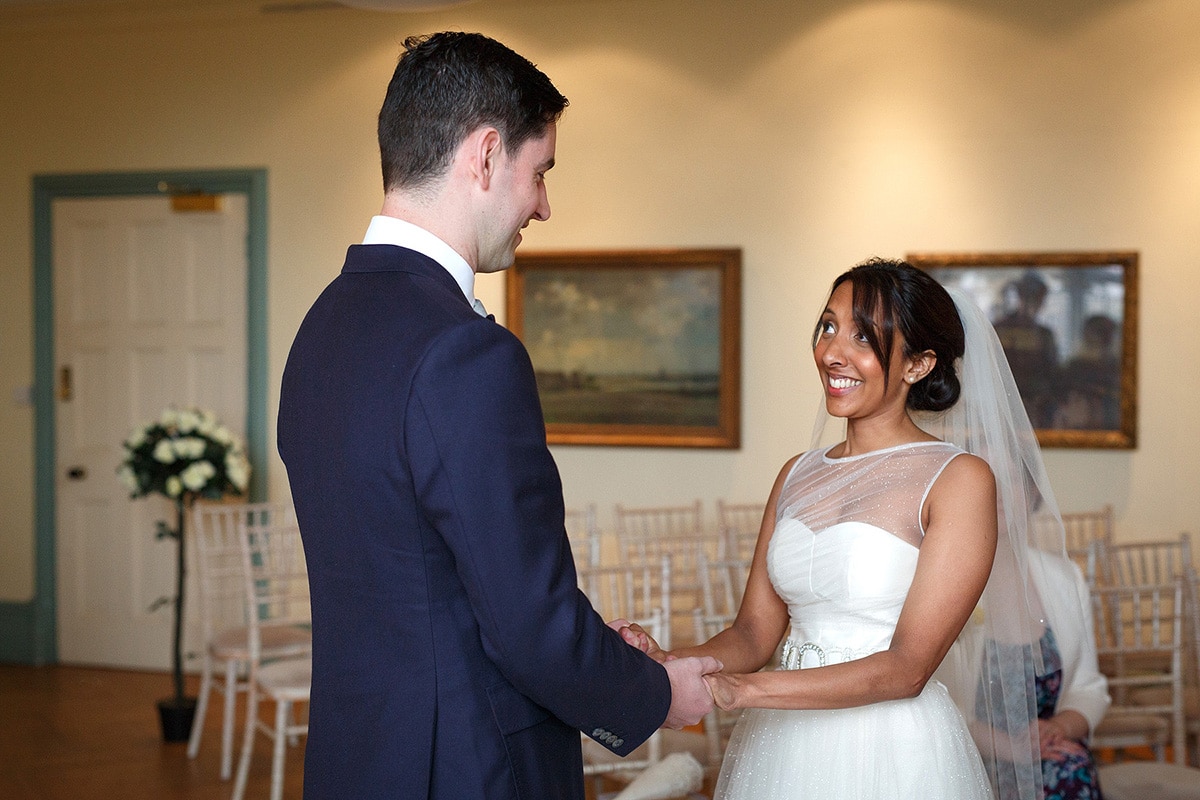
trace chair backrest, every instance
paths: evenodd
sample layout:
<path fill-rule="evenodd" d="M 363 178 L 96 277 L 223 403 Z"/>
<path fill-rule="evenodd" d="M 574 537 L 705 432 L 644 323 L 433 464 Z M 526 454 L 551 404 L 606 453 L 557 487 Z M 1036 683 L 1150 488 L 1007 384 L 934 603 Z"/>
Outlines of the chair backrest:
<path fill-rule="evenodd" d="M 751 563 L 748 558 L 734 558 L 709 560 L 705 554 L 700 553 L 699 570 L 703 602 L 702 612 L 706 616 L 735 616 L 742 600 Z"/>
<path fill-rule="evenodd" d="M 634 565 L 657 562 L 664 556 L 669 556 L 672 562 L 675 592 L 692 592 L 696 594 L 694 600 L 697 605 L 700 601 L 700 558 L 705 557 L 715 560 L 722 557 L 723 550 L 717 537 L 709 535 L 627 540 L 620 544 L 620 563 Z"/>
<path fill-rule="evenodd" d="M 1066 544 L 1068 551 L 1084 552 L 1090 542 L 1099 540 L 1110 544 L 1113 539 L 1114 518 L 1113 505 L 1107 504 L 1099 509 L 1092 511 L 1062 513 L 1061 517 L 1066 535 Z"/>
<path fill-rule="evenodd" d="M 1193 715 L 1188 721 L 1189 731 L 1196 739 L 1195 744 L 1198 764 L 1200 760 L 1200 719 L 1195 716 L 1197 699 L 1200 699 L 1200 577 L 1193 565 L 1187 564 L 1184 569 L 1183 578 L 1184 656 L 1183 660 L 1184 674 L 1185 705 L 1190 703 L 1189 713 Z"/>
<path fill-rule="evenodd" d="M 1144 542 L 1113 544 L 1098 540 L 1092 544 L 1089 557 L 1088 570 L 1089 583 L 1099 586 L 1121 586 L 1169 583 L 1183 576 L 1193 565 L 1189 534 L 1183 532 L 1178 539 Z"/>
<path fill-rule="evenodd" d="M 718 528 L 726 543 L 726 554 L 729 558 L 752 559 L 764 513 L 763 503 L 731 503 L 718 499 L 716 503 Z"/>
<path fill-rule="evenodd" d="M 1185 752 L 1183 697 L 1183 663 L 1184 579 L 1180 577 L 1163 583 L 1104 586 L 1094 586 L 1090 592 L 1098 659 L 1107 678 L 1113 703 L 1107 712 L 1112 715 L 1159 715 L 1169 720 L 1172 744 L 1178 757 Z M 1169 688 L 1165 702 L 1150 704 L 1132 700 L 1131 689 Z"/>
<path fill-rule="evenodd" d="M 659 559 L 664 554 L 672 557 L 673 579 L 676 590 L 699 591 L 698 556 L 702 551 L 710 558 L 724 557 L 724 542 L 719 534 L 705 530 L 701 503 L 698 499 L 692 506 L 630 508 L 617 504 L 614 509 L 616 533 L 622 563 L 638 564 Z"/>
<path fill-rule="evenodd" d="M 700 568 L 701 558 L 720 559 L 725 551 L 725 540 L 713 533 L 631 537 L 618 541 L 620 563 L 630 566 L 659 564 L 662 559 L 669 558 L 671 565 L 671 603 L 667 614 L 671 616 L 671 630 L 684 636 L 676 638 L 677 644 L 690 644 L 691 632 L 688 620 L 694 608 L 703 608 L 703 591 L 701 587 Z"/>
<path fill-rule="evenodd" d="M 715 706 L 704 719 L 707 755 L 706 762 L 709 767 L 719 768 L 731 734 L 740 716 L 740 710 L 727 711 Z M 698 609 L 694 617 L 695 637 L 698 642 L 705 642 L 730 626 L 736 616 L 736 608 L 732 613 L 724 613 L 702 614 Z"/>
<path fill-rule="evenodd" d="M 671 647 L 670 609 L 671 595 L 671 562 L 669 556 L 663 556 L 657 564 L 651 563 L 580 567 L 577 572 L 579 589 L 586 595 L 596 611 L 607 621 L 623 618 L 641 625 L 665 650 Z"/>
<path fill-rule="evenodd" d="M 1107 504 L 1097 510 L 1061 513 L 1061 519 L 1065 536 L 1065 543 L 1067 554 L 1082 570 L 1086 570 L 1088 556 L 1090 547 L 1093 542 L 1111 543 L 1113 539 L 1114 521 L 1114 512 L 1111 504 Z M 1039 530 L 1051 524 L 1052 518 L 1037 515 L 1034 519 L 1035 529 Z"/>
<path fill-rule="evenodd" d="M 294 520 L 277 517 L 247 515 L 241 518 L 242 563 L 247 606 L 252 611 L 248 616 L 252 664 L 259 660 L 264 629 L 269 627 L 304 626 L 311 624 L 308 578 L 299 528 Z"/>
<path fill-rule="evenodd" d="M 198 502 L 193 506 L 190 532 L 195 554 L 194 565 L 198 586 L 197 606 L 205 643 L 211 642 L 220 631 L 246 626 L 248 621 L 242 539 L 246 520 L 282 519 L 286 514 L 283 506 L 272 503 L 218 503 Z"/>
<path fill-rule="evenodd" d="M 595 504 L 589 504 L 581 509 L 567 509 L 565 513 L 565 524 L 576 566 L 598 566 L 601 562 L 601 534 L 597 520 Z"/>
<path fill-rule="evenodd" d="M 693 504 L 684 506 L 638 507 L 628 507 L 617 503 L 614 509 L 617 536 L 623 540 L 694 537 L 704 533 L 703 509 L 701 500 L 697 499 Z"/>
<path fill-rule="evenodd" d="M 581 565 L 577 567 L 578 586 L 606 622 L 620 617 L 641 625 L 663 650 L 671 647 L 670 609 L 671 587 L 671 562 L 669 556 L 663 556 L 657 564 L 646 562 L 635 565 L 626 564 L 598 566 Z M 641 758 L 617 758 L 607 751 L 600 754 L 600 760 L 595 759 L 597 748 L 584 737 L 584 762 L 583 771 L 585 776 L 613 775 L 628 781 L 662 757 L 662 729 L 649 737 Z"/>

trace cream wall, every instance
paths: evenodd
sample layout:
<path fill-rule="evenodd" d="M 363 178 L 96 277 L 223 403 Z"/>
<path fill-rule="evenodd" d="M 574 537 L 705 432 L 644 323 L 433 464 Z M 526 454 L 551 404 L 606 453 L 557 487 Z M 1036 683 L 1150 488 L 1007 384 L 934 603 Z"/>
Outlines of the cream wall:
<path fill-rule="evenodd" d="M 1187 0 L 934 0 L 916 1 L 674 0 L 489 0 L 439 13 L 396 15 L 346 10 L 262 14 L 240 0 L 210 3 L 202 15 L 180 0 L 128 11 L 118 4 L 100 18 L 78 13 L 0 11 L 0 402 L 0 601 L 33 597 L 33 413 L 13 395 L 33 380 L 30 176 L 41 173 L 266 167 L 269 172 L 269 418 L 273 427 L 279 379 L 293 331 L 380 201 L 373 119 L 404 35 L 446 28 L 476 29 L 497 37 L 540 64 L 572 102 L 559 130 L 558 163 L 549 180 L 553 219 L 529 228 L 524 249 L 739 245 L 744 250 L 743 445 L 738 451 L 555 447 L 569 505 L 597 502 L 604 520 L 613 503 L 671 503 L 702 499 L 763 500 L 781 462 L 805 446 L 819 395 L 805 341 L 831 278 L 867 255 L 943 250 L 1134 249 L 1142 252 L 1138 450 L 1049 452 L 1046 460 L 1064 510 L 1116 505 L 1119 539 L 1170 537 L 1200 520 L 1200 411 L 1195 302 L 1200 293 L 1200 46 L 1200 4 Z M 481 277 L 479 294 L 492 309 L 503 308 L 503 279 Z M 288 498 L 286 477 L 276 457 L 267 465 L 271 497 Z"/>

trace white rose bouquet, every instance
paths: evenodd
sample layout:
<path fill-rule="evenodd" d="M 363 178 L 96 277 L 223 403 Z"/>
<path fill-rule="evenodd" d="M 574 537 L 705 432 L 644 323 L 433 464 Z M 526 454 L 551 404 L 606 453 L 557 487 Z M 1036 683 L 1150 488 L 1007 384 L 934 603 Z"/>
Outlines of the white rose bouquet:
<path fill-rule="evenodd" d="M 151 608 L 173 605 L 174 617 L 172 665 L 174 696 L 158 703 L 165 737 L 169 742 L 186 737 L 194 714 L 195 698 L 185 696 L 182 669 L 182 628 L 186 566 L 185 529 L 186 511 L 197 498 L 219 499 L 226 495 L 244 495 L 247 489 L 251 469 L 242 441 L 219 423 L 212 412 L 198 409 L 167 409 L 159 418 L 133 431 L 124 443 L 125 456 L 116 473 L 131 493 L 131 499 L 159 493 L 170 500 L 175 508 L 174 526 L 159 520 L 156 537 L 175 539 L 177 549 L 176 592 L 174 598 L 162 597 Z"/>
<path fill-rule="evenodd" d="M 167 409 L 159 418 L 134 431 L 124 443 L 125 457 L 118 470 L 119 477 L 135 498 L 158 492 L 172 500 L 183 499 L 185 503 L 198 497 L 217 499 L 228 494 L 243 495 L 248 485 L 250 467 L 242 441 L 219 423 L 212 412 L 198 409 Z"/>

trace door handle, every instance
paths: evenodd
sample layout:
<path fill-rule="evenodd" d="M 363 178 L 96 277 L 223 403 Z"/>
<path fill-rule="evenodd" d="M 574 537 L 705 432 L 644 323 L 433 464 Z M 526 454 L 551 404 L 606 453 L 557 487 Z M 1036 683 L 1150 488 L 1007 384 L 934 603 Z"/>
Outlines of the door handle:
<path fill-rule="evenodd" d="M 66 473 L 67 477 L 71 480 L 82 480 L 86 478 L 87 474 L 87 469 L 79 465 L 68 469 Z"/>
<path fill-rule="evenodd" d="M 60 368 L 59 377 L 59 381 L 58 396 L 61 401 L 71 401 L 73 398 L 73 389 L 72 370 L 70 366 L 64 366 Z"/>

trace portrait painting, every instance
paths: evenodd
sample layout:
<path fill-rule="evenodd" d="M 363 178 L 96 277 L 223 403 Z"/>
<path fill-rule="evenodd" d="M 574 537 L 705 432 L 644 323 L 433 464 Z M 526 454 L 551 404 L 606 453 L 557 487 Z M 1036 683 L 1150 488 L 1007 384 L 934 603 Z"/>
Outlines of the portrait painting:
<path fill-rule="evenodd" d="M 910 254 L 907 259 L 948 287 L 960 288 L 973 298 L 991 320 L 1005 352 L 1026 411 L 1043 447 L 1133 448 L 1136 444 L 1136 416 L 1137 254 L 1129 252 Z"/>

